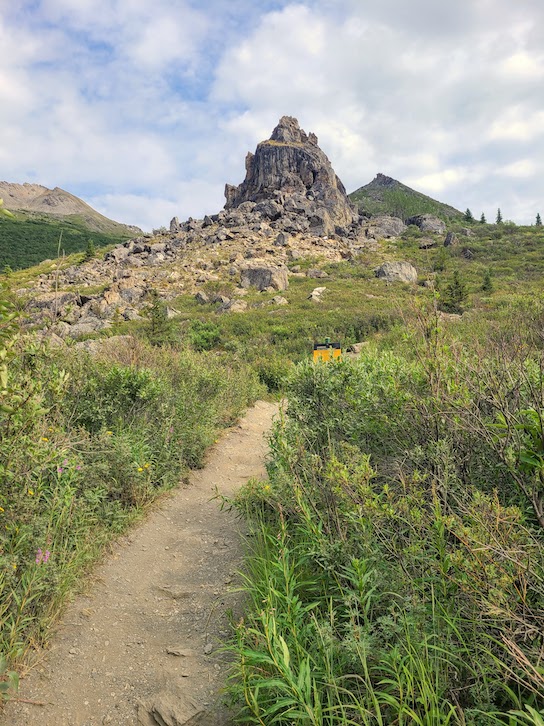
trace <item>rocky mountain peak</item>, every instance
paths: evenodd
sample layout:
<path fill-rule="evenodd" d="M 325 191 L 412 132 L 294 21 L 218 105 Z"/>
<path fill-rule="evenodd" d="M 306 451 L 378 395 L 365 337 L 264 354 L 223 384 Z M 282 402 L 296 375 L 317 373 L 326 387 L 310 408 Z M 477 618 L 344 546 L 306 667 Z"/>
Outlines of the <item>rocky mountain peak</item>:
<path fill-rule="evenodd" d="M 311 143 L 317 146 L 318 140 L 316 135 L 312 133 L 308 135 L 301 129 L 296 118 L 289 116 L 283 116 L 273 131 L 270 140 L 285 143 L 297 143 L 304 144 Z"/>
<path fill-rule="evenodd" d="M 226 184 L 225 191 L 226 200 L 225 209 L 237 208 L 245 202 L 273 202 L 281 207 L 278 213 L 295 210 L 310 219 L 319 219 L 319 225 L 326 234 L 334 233 L 336 226 L 344 227 L 349 226 L 357 216 L 346 194 L 345 188 L 336 175 L 328 158 L 318 145 L 317 137 L 314 133 L 307 134 L 299 125 L 297 119 L 285 115 L 280 120 L 269 139 L 259 143 L 254 154 L 248 153 L 246 160 L 246 179 L 238 186 Z"/>
<path fill-rule="evenodd" d="M 398 181 L 388 176 L 381 173 L 378 173 L 375 178 L 374 181 L 375 184 L 385 187 L 391 187 L 396 186 L 400 183 Z"/>

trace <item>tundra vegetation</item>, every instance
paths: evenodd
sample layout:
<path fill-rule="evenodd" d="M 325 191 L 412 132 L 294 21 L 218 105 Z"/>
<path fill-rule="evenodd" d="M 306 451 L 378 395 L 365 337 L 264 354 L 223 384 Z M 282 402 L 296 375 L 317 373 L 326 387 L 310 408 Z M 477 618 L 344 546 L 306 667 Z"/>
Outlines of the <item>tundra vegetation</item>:
<path fill-rule="evenodd" d="M 456 219 L 447 223 L 458 239 L 450 246 L 410 225 L 401 237 L 348 261 L 325 264 L 318 259 L 296 261 L 301 271 L 320 266 L 328 275 L 320 303 L 307 299 L 317 280 L 291 276 L 286 307 L 270 305 L 275 293 L 247 293 L 247 312 L 219 315 L 214 304 L 199 305 L 189 294 L 168 303 L 177 315 L 170 318 L 157 296 L 150 298 L 147 319 L 115 323 L 108 334 L 133 333 L 132 343 L 90 357 L 68 346 L 55 351 L 21 333 L 17 320 L 19 302 L 5 289 L 0 310 L 0 563 L 0 648 L 3 671 L 20 663 L 31 645 L 42 642 L 59 607 L 107 542 L 141 514 L 146 505 L 200 463 L 207 444 L 267 387 L 271 395 L 285 395 L 287 405 L 272 434 L 268 482 L 250 482 L 232 503 L 246 518 L 253 535 L 243 578 L 248 604 L 243 620 L 233 624 L 231 650 L 236 656 L 229 692 L 241 724 L 504 725 L 541 726 L 544 722 L 544 528 L 544 387 L 542 282 L 544 239 L 541 226 L 519 227 L 502 220 L 496 225 Z M 325 337 L 366 344 L 359 358 L 317 367 L 308 362 L 313 340 Z M 418 269 L 421 285 L 385 284 L 372 272 L 383 260 L 408 260 Z M 10 288 L 31 287 L 33 270 L 6 276 Z M 212 281 L 203 290 L 223 294 L 232 282 Z"/>

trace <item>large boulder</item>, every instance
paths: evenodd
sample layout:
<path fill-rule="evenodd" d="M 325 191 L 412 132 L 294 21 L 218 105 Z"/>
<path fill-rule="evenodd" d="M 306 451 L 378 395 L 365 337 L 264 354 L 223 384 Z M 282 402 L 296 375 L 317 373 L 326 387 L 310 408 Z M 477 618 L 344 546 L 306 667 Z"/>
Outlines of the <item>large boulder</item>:
<path fill-rule="evenodd" d="M 406 226 L 400 218 L 387 215 L 381 215 L 372 218 L 369 222 L 366 233 L 368 237 L 376 239 L 383 239 L 400 236 L 406 228 Z"/>
<path fill-rule="evenodd" d="M 423 232 L 442 234 L 446 231 L 446 224 L 439 218 L 429 214 L 421 214 L 410 217 L 405 221 L 408 225 L 412 224 L 418 226 Z"/>
<path fill-rule="evenodd" d="M 381 278 L 388 282 L 393 282 L 398 281 L 410 283 L 417 282 L 418 276 L 416 268 L 408 262 L 386 262 L 376 269 L 375 272 L 376 277 Z"/>
<path fill-rule="evenodd" d="M 246 288 L 252 286 L 261 291 L 272 288 L 279 291 L 288 289 L 288 273 L 287 268 L 276 266 L 249 266 L 241 270 L 241 287 Z"/>
<path fill-rule="evenodd" d="M 317 138 L 314 133 L 307 134 L 300 128 L 297 119 L 285 115 L 280 120 L 269 139 L 258 144 L 255 154 L 248 153 L 246 160 L 246 178 L 239 186 L 225 185 L 226 209 L 235 208 L 248 201 L 258 203 L 255 209 L 270 219 L 277 219 L 281 214 L 281 202 L 285 204 L 285 212 L 300 212 L 313 218 L 313 224 L 318 234 L 329 234 L 334 232 L 336 225 L 349 225 L 353 221 L 355 214 L 344 187 L 336 175 L 327 157 L 319 147 Z M 289 196 L 297 196 L 297 204 L 289 206 Z M 261 206 L 259 202 L 268 202 Z"/>

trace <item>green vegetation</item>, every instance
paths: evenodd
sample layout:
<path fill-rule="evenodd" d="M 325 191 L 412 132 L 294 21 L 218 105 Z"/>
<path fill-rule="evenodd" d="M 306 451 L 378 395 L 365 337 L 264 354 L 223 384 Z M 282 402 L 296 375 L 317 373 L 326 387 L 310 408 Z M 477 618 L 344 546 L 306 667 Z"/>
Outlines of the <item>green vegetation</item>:
<path fill-rule="evenodd" d="M 0 566 L 0 649 L 7 657 L 0 683 L 15 683 L 7 668 L 20 661 L 30 642 L 42 642 L 58 609 L 107 541 L 128 526 L 153 500 L 201 462 L 206 445 L 263 389 L 287 396 L 287 413 L 277 424 L 271 441 L 270 482 L 251 482 L 233 503 L 248 519 L 254 538 L 245 573 L 249 610 L 235 629 L 236 672 L 230 684 L 241 722 L 260 724 L 483 726 L 490 724 L 542 726 L 544 679 L 541 656 L 544 602 L 544 476 L 542 355 L 544 244 L 541 226 L 467 224 L 461 215 L 447 222 L 458 241 L 444 248 L 444 235 L 428 235 L 410 226 L 400 238 L 341 262 L 302 260 L 300 268 L 320 267 L 329 275 L 322 280 L 292 276 L 284 307 L 273 303 L 274 292 L 247 292 L 245 313 L 217 315 L 217 303 L 200 305 L 188 294 L 166 303 L 151 292 L 147 320 L 115 321 L 110 334 L 132 333 L 141 338 L 91 357 L 72 350 L 52 351 L 19 336 L 15 306 L 6 292 L 0 310 Z M 327 336 L 347 346 L 366 340 L 362 357 L 335 365 L 309 365 L 312 342 Z M 386 284 L 372 272 L 383 260 L 408 260 L 418 269 L 420 285 Z M 12 272 L 6 282 L 17 290 L 48 266 Z M 234 295 L 232 282 L 217 280 L 202 286 L 207 293 Z M 307 299 L 316 284 L 327 287 L 319 304 Z M 463 313 L 458 319 L 442 315 L 440 311 Z"/>
<path fill-rule="evenodd" d="M 268 483 L 249 482 L 234 502 L 250 523 L 255 542 L 248 558 L 245 587 L 251 605 L 245 618 L 236 625 L 232 651 L 239 657 L 231 685 L 233 700 L 241 708 L 240 721 L 255 724 L 407 724 L 435 725 L 540 724 L 544 711 L 544 673 L 541 662 L 544 602 L 544 515 L 541 351 L 531 345 L 540 328 L 543 312 L 539 309 L 520 336 L 521 318 L 483 350 L 476 343 L 470 351 L 442 330 L 433 307 L 415 309 L 414 323 L 392 350 L 369 349 L 355 362 L 298 366 L 289 379 L 287 413 L 276 425 L 271 444 Z M 509 377 L 502 376 L 507 358 Z"/>
<path fill-rule="evenodd" d="M 379 175 L 372 182 L 351 193 L 348 197 L 358 206 L 361 211 L 373 214 L 387 214 L 399 217 L 404 220 L 418 214 L 432 214 L 445 219 L 460 219 L 464 216 L 461 212 L 450 206 L 435 200 L 393 179 Z"/>
<path fill-rule="evenodd" d="M 33 215 L 19 211 L 9 218 L 0 216 L 0 270 L 8 265 L 14 270 L 25 268 L 38 264 L 43 260 L 56 258 L 59 238 L 62 232 L 62 242 L 61 253 L 85 252 L 86 257 L 89 253 L 89 229 L 81 219 L 59 219 L 42 215 Z M 125 235 L 97 232 L 92 233 L 92 245 L 97 248 L 122 242 L 131 236 L 129 231 Z"/>
<path fill-rule="evenodd" d="M 255 374 L 240 361 L 218 353 L 203 356 L 193 351 L 151 347 L 138 339 L 93 357 L 72 350 L 55 351 L 19 336 L 16 311 L 5 293 L 0 302 L 0 589 L 0 651 L 10 664 L 19 663 L 31 644 L 43 643 L 53 620 L 69 593 L 84 580 L 83 575 L 99 556 L 105 544 L 129 526 L 153 500 L 183 479 L 189 468 L 200 467 L 204 453 L 222 427 L 229 425 L 262 391 Z"/>

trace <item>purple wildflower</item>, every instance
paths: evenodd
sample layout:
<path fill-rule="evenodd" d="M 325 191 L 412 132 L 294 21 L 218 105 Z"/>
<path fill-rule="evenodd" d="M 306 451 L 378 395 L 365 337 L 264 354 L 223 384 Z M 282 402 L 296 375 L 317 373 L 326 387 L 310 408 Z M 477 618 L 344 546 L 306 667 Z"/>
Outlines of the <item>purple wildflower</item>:
<path fill-rule="evenodd" d="M 43 562 L 46 563 L 47 563 L 50 557 L 50 551 L 48 550 L 47 549 L 43 557 Z"/>
<path fill-rule="evenodd" d="M 43 556 L 43 554 L 41 549 L 40 547 L 37 551 L 36 556 L 36 564 L 40 564 L 42 560 Z"/>

